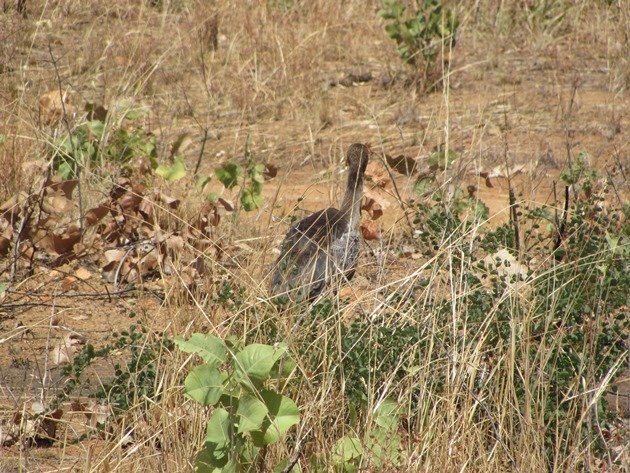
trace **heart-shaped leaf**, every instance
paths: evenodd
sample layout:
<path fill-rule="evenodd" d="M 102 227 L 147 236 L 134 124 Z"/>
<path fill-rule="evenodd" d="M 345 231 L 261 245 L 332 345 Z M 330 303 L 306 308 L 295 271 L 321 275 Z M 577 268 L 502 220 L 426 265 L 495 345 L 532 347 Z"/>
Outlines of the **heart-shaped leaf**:
<path fill-rule="evenodd" d="M 204 364 L 193 369 L 186 378 L 184 394 L 203 405 L 213 405 L 217 403 L 223 393 L 222 377 L 217 369 L 207 364 Z"/>
<path fill-rule="evenodd" d="M 216 367 L 225 361 L 226 355 L 226 350 L 223 342 L 218 337 L 208 334 L 194 333 L 189 340 L 186 340 L 180 336 L 175 337 L 174 341 L 183 352 L 190 353 L 198 353 L 210 367 Z"/>
<path fill-rule="evenodd" d="M 264 420 L 268 413 L 267 408 L 263 402 L 253 395 L 245 394 L 239 399 L 239 403 L 236 414 L 239 418 L 238 423 L 238 432 L 241 433 L 253 431 L 257 430 L 261 428 Z"/>

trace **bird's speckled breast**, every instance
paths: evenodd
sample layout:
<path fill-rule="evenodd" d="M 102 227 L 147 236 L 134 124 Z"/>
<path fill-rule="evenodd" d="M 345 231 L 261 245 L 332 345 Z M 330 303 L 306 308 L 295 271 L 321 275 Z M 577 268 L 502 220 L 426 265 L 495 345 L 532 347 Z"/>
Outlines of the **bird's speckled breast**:
<path fill-rule="evenodd" d="M 330 250 L 338 270 L 345 272 L 355 268 L 360 249 L 360 239 L 358 233 L 352 229 L 349 229 L 338 238 L 334 239 L 331 243 Z"/>

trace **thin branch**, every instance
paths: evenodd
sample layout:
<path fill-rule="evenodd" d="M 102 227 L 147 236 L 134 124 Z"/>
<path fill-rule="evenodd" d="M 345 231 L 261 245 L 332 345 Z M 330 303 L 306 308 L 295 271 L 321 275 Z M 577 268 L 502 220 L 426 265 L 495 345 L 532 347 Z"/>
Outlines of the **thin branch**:
<path fill-rule="evenodd" d="M 298 461 L 302 451 L 304 447 L 304 443 L 302 440 L 298 440 L 296 447 L 292 455 L 290 460 L 287 465 L 282 471 L 282 473 L 290 473 Z"/>
<path fill-rule="evenodd" d="M 568 217 L 569 204 L 570 196 L 570 190 L 569 186 L 565 186 L 565 200 L 564 207 L 556 239 L 553 250 L 555 254 L 556 261 L 560 261 L 563 257 L 556 252 L 560 247 L 564 239 L 564 235 L 566 230 L 566 225 Z M 555 190 L 555 182 L 554 184 L 554 192 Z"/>
<path fill-rule="evenodd" d="M 520 253 L 520 237 L 518 217 L 518 206 L 513 189 L 512 189 L 510 185 L 509 191 L 509 195 L 510 213 L 514 231 L 514 249 L 518 255 Z"/>
<path fill-rule="evenodd" d="M 77 182 L 77 187 L 79 214 L 79 225 L 81 234 L 83 237 L 84 231 L 84 215 L 81 178 L 82 163 L 78 162 L 78 155 L 69 122 L 65 103 L 62 82 L 56 60 L 53 54 L 50 42 L 48 45 L 49 52 L 55 73 L 56 77 L 62 110 L 62 121 L 64 124 L 67 132 L 77 168 L 76 176 Z"/>

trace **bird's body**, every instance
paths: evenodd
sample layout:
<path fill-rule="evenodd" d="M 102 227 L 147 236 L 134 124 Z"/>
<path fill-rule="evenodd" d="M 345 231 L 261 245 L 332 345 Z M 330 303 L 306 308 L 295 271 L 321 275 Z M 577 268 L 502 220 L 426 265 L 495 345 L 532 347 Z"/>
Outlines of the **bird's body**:
<path fill-rule="evenodd" d="M 328 286 L 351 279 L 355 271 L 360 249 L 359 223 L 363 190 L 363 178 L 369 155 L 368 147 L 361 144 L 352 144 L 348 151 L 349 174 L 344 198 L 340 209 L 330 208 L 316 212 L 298 222 L 288 232 L 282 245 L 281 253 L 274 268 L 272 280 L 272 289 L 275 295 L 287 295 L 294 299 L 314 299 Z"/>

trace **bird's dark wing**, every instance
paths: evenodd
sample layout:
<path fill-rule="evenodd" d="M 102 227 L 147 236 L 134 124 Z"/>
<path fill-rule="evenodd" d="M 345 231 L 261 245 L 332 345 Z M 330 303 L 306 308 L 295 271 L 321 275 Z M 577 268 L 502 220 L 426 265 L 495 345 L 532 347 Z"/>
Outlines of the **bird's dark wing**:
<path fill-rule="evenodd" d="M 347 227 L 347 221 L 339 210 L 333 208 L 330 208 L 314 213 L 300 221 L 290 229 L 285 238 L 281 248 L 281 254 L 276 263 L 272 280 L 273 293 L 279 294 L 297 291 L 299 299 L 313 299 L 323 290 L 330 275 L 332 262 L 329 253 L 332 241 L 342 235 Z"/>

